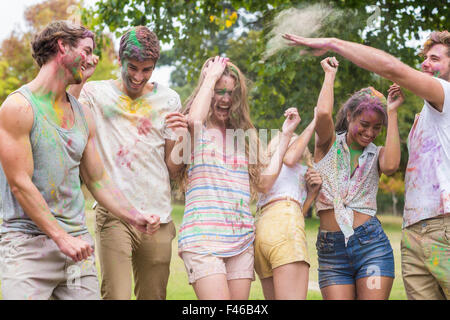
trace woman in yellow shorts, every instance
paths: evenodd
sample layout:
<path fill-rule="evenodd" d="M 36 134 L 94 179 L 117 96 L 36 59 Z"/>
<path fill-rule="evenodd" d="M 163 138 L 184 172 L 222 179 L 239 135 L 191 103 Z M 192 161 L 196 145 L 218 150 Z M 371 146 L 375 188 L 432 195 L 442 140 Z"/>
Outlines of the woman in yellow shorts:
<path fill-rule="evenodd" d="M 309 258 L 307 248 L 304 219 L 303 214 L 307 212 L 312 202 L 318 194 L 322 181 L 319 174 L 311 168 L 311 155 L 307 147 L 309 141 L 314 131 L 315 121 L 313 120 L 300 136 L 293 137 L 289 148 L 284 156 L 283 164 L 273 185 L 266 193 L 259 193 L 259 199 L 257 205 L 255 247 L 255 270 L 261 281 L 265 298 L 271 300 L 306 299 L 309 273 Z M 269 143 L 269 152 L 276 151 L 279 139 L 275 138 Z"/>

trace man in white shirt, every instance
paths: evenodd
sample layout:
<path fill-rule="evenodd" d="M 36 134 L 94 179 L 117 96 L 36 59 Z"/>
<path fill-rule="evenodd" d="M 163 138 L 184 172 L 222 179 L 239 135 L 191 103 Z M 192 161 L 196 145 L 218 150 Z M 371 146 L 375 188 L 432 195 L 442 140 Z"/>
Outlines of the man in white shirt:
<path fill-rule="evenodd" d="M 184 116 L 179 112 L 181 108 L 180 98 L 175 91 L 157 82 L 149 81 L 160 53 L 159 41 L 156 35 L 143 25 L 131 29 L 121 37 L 119 55 L 121 70 L 119 79 L 112 80 L 94 81 L 71 87 L 72 94 L 79 97 L 80 102 L 92 110 L 97 126 L 97 144 L 107 172 L 130 202 L 143 213 L 151 213 L 160 216 L 160 229 L 150 237 L 140 233 L 132 226 L 125 222 L 115 218 L 102 206 L 96 206 L 96 239 L 98 244 L 102 278 L 101 291 L 103 299 L 131 299 L 131 271 L 135 281 L 135 294 L 137 299 L 165 299 L 171 256 L 172 241 L 176 233 L 171 217 L 171 193 L 169 177 L 176 175 L 181 166 L 174 163 L 169 156 L 175 144 L 171 138 L 171 129 L 182 129 L 187 127 Z M 91 66 L 89 70 L 85 70 L 87 76 L 92 75 L 95 66 Z"/>
<path fill-rule="evenodd" d="M 406 65 L 394 57 L 378 49 L 334 38 L 306 38 L 287 34 L 283 36 L 292 45 L 307 46 L 315 49 L 315 54 L 320 55 L 329 50 L 336 52 L 360 67 L 375 73 L 398 84 L 424 99 L 425 103 L 421 113 L 417 115 L 408 139 L 409 159 L 405 177 L 405 202 L 402 245 L 402 274 L 408 299 L 450 299 L 450 82 L 450 34 L 447 30 L 441 32 L 433 32 L 425 43 L 422 53 L 424 57 L 421 72 Z"/>

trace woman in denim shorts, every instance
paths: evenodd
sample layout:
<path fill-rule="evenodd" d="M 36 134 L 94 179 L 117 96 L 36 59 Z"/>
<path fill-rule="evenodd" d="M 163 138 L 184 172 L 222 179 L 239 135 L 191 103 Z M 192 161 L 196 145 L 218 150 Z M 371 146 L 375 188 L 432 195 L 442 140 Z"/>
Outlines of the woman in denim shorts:
<path fill-rule="evenodd" d="M 315 204 L 320 218 L 320 228 L 316 244 L 319 262 L 319 284 L 324 299 L 388 299 L 395 274 L 393 252 L 388 239 L 375 215 L 377 210 L 376 201 L 380 173 L 391 175 L 397 170 L 400 162 L 400 144 L 397 119 L 397 108 L 405 101 L 399 86 L 394 84 L 389 89 L 386 112 L 386 100 L 382 94 L 371 87 L 362 89 L 351 96 L 338 112 L 335 130 L 332 116 L 333 108 L 333 89 L 335 77 L 339 63 L 333 56 L 320 61 L 326 76 L 318 100 L 316 114 L 315 168 L 321 173 L 323 183 Z M 387 129 L 385 147 L 378 147 L 372 143 L 386 123 Z"/>

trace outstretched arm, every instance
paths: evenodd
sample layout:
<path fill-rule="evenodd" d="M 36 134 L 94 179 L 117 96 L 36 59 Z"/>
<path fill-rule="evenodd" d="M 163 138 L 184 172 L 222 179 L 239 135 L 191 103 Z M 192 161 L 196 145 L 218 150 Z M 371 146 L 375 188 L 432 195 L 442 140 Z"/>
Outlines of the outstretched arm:
<path fill-rule="evenodd" d="M 44 198 L 32 181 L 32 177 L 34 170 L 34 165 L 31 145 L 30 140 L 30 133 L 33 123 L 33 112 L 31 107 L 24 97 L 19 94 L 14 94 L 7 98 L 0 109 L 0 139 L 1 143 L 0 154 L 0 161 L 12 193 L 29 218 L 36 224 L 38 228 L 53 240 L 61 251 L 75 261 L 80 261 L 86 259 L 93 253 L 93 249 L 88 243 L 81 239 L 69 235 L 57 222 L 50 210 Z"/>
<path fill-rule="evenodd" d="M 268 166 L 264 170 L 261 175 L 260 179 L 259 184 L 256 188 L 259 192 L 265 193 L 269 192 L 278 177 L 282 167 L 283 159 L 289 145 L 290 140 L 294 131 L 301 120 L 296 108 L 290 108 L 285 111 L 285 116 L 286 118 L 283 124 L 281 135 L 276 138 L 280 139 L 276 150 L 271 157 Z"/>
<path fill-rule="evenodd" d="M 282 36 L 289 41 L 289 45 L 296 46 L 306 46 L 316 49 L 316 54 L 320 55 L 330 50 L 335 52 L 362 68 L 375 73 L 411 91 L 418 96 L 430 102 L 438 111 L 442 111 L 444 100 L 444 92 L 440 82 L 428 75 L 412 68 L 403 63 L 393 56 L 381 50 L 360 44 L 335 38 L 305 38 L 288 34 Z"/>
<path fill-rule="evenodd" d="M 92 114 L 88 107 L 83 106 L 84 111 L 89 128 L 89 135 L 87 144 L 81 160 L 80 169 L 82 179 L 93 196 L 97 200 L 100 205 L 104 207 L 114 215 L 123 220 L 135 226 L 139 231 L 150 234 L 154 233 L 159 227 L 160 221 L 158 215 L 144 215 L 138 212 L 128 201 L 107 174 L 104 168 L 103 163 L 98 153 L 95 143 L 95 125 Z"/>
<path fill-rule="evenodd" d="M 401 155 L 400 144 L 400 140 L 398 127 L 397 110 L 400 105 L 404 102 L 404 95 L 399 86 L 394 83 L 389 89 L 387 104 L 388 122 L 385 146 L 380 150 L 379 159 L 379 167 L 381 172 L 387 175 L 393 174 L 399 167 Z"/>

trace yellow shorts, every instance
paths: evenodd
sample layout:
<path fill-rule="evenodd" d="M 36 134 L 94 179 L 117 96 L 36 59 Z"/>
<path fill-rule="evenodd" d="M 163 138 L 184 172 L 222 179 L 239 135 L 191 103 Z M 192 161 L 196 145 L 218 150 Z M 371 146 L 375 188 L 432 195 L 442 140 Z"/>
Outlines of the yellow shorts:
<path fill-rule="evenodd" d="M 274 268 L 287 264 L 295 262 L 303 261 L 309 264 L 309 259 L 306 240 L 305 227 L 305 223 L 301 209 L 296 202 L 285 200 L 281 200 L 268 205 L 256 213 L 256 235 L 254 244 L 255 250 L 255 271 L 261 279 L 272 277 Z"/>

